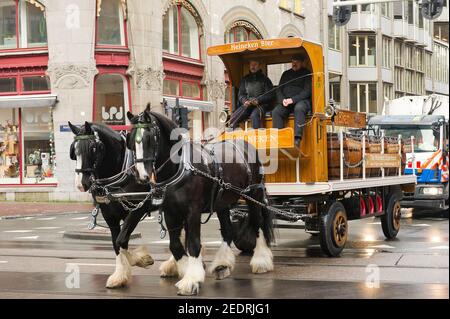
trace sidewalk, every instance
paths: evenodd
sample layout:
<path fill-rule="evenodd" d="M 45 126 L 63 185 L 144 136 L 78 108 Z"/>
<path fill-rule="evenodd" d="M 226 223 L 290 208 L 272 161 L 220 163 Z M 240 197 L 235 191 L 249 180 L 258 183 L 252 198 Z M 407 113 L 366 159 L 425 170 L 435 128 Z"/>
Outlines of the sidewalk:
<path fill-rule="evenodd" d="M 69 203 L 47 202 L 2 202 L 0 205 L 0 217 L 11 216 L 30 216 L 34 215 L 66 213 L 78 212 L 83 213 L 87 213 L 91 211 L 93 207 L 91 203 Z"/>

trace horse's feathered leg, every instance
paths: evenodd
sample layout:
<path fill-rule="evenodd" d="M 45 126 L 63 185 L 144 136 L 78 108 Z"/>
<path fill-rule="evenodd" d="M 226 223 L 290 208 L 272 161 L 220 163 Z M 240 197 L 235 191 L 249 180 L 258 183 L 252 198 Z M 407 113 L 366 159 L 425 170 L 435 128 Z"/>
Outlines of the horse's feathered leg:
<path fill-rule="evenodd" d="M 114 273 L 108 278 L 106 285 L 107 288 L 117 288 L 122 287 L 128 284 L 131 278 L 131 267 L 128 260 L 127 255 L 127 251 L 120 248 L 120 247 L 117 243 L 117 239 L 119 235 L 121 230 L 120 225 L 120 219 L 115 217 L 114 211 L 110 206 L 106 205 L 102 205 L 101 210 L 102 210 L 102 214 L 109 228 L 111 233 L 112 241 L 116 256 L 116 265 Z"/>
<path fill-rule="evenodd" d="M 189 254 L 187 266 L 184 276 L 176 285 L 179 295 L 193 295 L 198 294 L 200 285 L 205 279 L 205 272 L 202 259 L 201 252 L 200 227 L 201 225 L 201 207 L 198 203 L 192 202 L 190 207 L 188 209 L 185 228 L 186 234 L 186 247 Z"/>
<path fill-rule="evenodd" d="M 185 271 L 181 269 L 179 273 L 177 261 L 173 254 L 169 259 L 165 261 L 161 264 L 159 269 L 160 271 L 160 275 L 162 278 L 175 277 L 183 277 L 179 274 Z M 178 259 L 181 260 L 186 254 L 183 244 L 184 240 L 184 236 L 181 234 L 182 232 L 181 226 L 174 230 L 169 230 L 169 237 L 171 238 L 170 242 L 171 244 L 171 249 L 173 248 L 177 252 L 177 256 L 182 256 Z M 182 268 L 182 262 L 180 261 L 180 268 Z M 181 244 L 182 250 L 181 250 L 180 246 Z"/>
<path fill-rule="evenodd" d="M 273 254 L 269 247 L 272 237 L 272 230 L 271 225 L 272 221 L 269 215 L 267 215 L 268 211 L 249 201 L 246 202 L 249 208 L 250 225 L 252 225 L 253 230 L 256 234 L 256 246 L 250 264 L 253 273 L 265 273 L 273 270 Z M 260 188 L 253 190 L 251 196 L 260 202 L 264 202 L 265 200 L 264 190 Z"/>
<path fill-rule="evenodd" d="M 228 207 L 226 207 L 217 210 L 217 214 L 219 219 L 220 224 L 220 228 L 223 241 L 219 249 L 216 254 L 214 259 L 209 268 L 209 272 L 214 275 L 216 279 L 221 280 L 226 278 L 230 276 L 231 272 L 234 268 L 235 264 L 235 256 L 231 248 L 231 245 L 233 237 L 233 233 L 232 226 L 230 218 L 230 212 Z"/>
<path fill-rule="evenodd" d="M 128 250 L 128 245 L 131 235 L 147 211 L 144 207 L 129 214 L 125 219 L 118 237 L 116 242 L 119 247 L 125 250 Z M 154 263 L 153 259 L 145 246 L 141 246 L 133 250 L 129 251 L 128 258 L 129 256 L 129 262 L 131 266 L 136 266 L 146 268 Z"/>
<path fill-rule="evenodd" d="M 181 239 L 181 234 L 183 227 L 183 217 L 177 213 L 174 214 L 166 212 L 177 212 L 176 208 L 167 206 L 169 207 L 165 207 L 164 212 L 165 219 L 169 234 L 170 242 L 169 247 L 174 259 L 176 272 L 172 263 L 173 261 L 171 258 L 163 264 L 161 265 L 160 269 L 162 277 L 166 277 L 175 276 L 183 277 L 185 273 L 187 267 L 188 259 L 186 252 Z"/>

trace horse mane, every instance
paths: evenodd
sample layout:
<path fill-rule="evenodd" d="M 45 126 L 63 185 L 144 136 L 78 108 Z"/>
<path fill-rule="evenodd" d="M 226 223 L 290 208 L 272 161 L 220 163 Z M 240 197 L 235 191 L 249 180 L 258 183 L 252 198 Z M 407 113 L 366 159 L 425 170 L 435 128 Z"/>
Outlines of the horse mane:
<path fill-rule="evenodd" d="M 101 135 L 115 142 L 119 143 L 123 143 L 123 139 L 120 133 L 116 132 L 106 125 L 101 123 L 90 123 L 93 129 Z"/>
<path fill-rule="evenodd" d="M 178 125 L 163 114 L 154 112 L 150 112 L 151 115 L 156 118 L 160 125 L 163 130 L 169 139 L 173 130 L 178 128 Z M 173 141 L 174 143 L 177 141 Z"/>

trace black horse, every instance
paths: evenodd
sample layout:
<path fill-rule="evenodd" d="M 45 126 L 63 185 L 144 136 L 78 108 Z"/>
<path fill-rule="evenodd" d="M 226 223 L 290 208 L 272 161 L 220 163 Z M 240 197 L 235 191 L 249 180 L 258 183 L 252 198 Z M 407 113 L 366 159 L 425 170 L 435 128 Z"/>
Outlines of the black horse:
<path fill-rule="evenodd" d="M 204 146 L 179 137 L 176 131 L 177 125 L 159 113 L 151 112 L 149 104 L 144 112 L 136 116 L 129 112 L 127 115 L 133 127 L 127 138 L 127 145 L 134 153 L 136 161 L 135 171 L 139 181 L 160 188 L 165 188 L 165 196 L 161 207 L 170 236 L 170 249 L 173 255 L 170 260 L 162 264 L 160 269 L 163 276 L 178 276 L 182 279 L 176 284 L 179 294 L 190 295 L 198 293 L 200 283 L 206 278 L 202 260 L 200 233 L 202 213 L 216 212 L 219 220 L 223 242 L 208 270 L 219 279 L 228 278 L 235 263 L 235 257 L 230 246 L 233 240 L 233 229 L 230 218 L 230 210 L 239 200 L 241 196 L 225 187 L 226 183 L 247 190 L 246 194 L 260 202 L 267 202 L 263 181 L 262 166 L 253 148 L 248 144 L 237 145 L 231 142 L 223 142 Z M 250 263 L 253 273 L 263 273 L 273 270 L 273 256 L 269 247 L 273 237 L 273 225 L 271 215 L 267 209 L 248 200 L 249 210 L 248 222 L 244 224 L 247 228 L 243 232 L 255 249 Z M 183 228 L 185 232 L 185 241 L 184 246 L 180 236 Z M 174 161 L 179 156 L 180 162 Z"/>
<path fill-rule="evenodd" d="M 143 245 L 134 250 L 128 251 L 128 243 L 132 233 L 141 219 L 149 212 L 156 209 L 147 201 L 142 207 L 130 213 L 119 202 L 105 200 L 104 195 L 98 188 L 92 187 L 94 181 L 107 180 L 119 174 L 123 169 L 127 151 L 125 139 L 121 134 L 116 132 L 104 125 L 85 122 L 81 129 L 69 123 L 70 128 L 75 135 L 70 151 L 70 158 L 76 162 L 76 171 L 75 182 L 78 189 L 83 192 L 91 190 L 94 202 L 98 202 L 104 219 L 110 229 L 113 245 L 116 255 L 116 265 L 115 272 L 108 278 L 106 288 L 115 288 L 125 286 L 131 279 L 131 266 L 137 266 L 145 268 L 153 264 L 153 259 Z M 131 174 L 122 176 L 119 187 L 123 192 L 148 192 L 149 188 L 136 182 L 135 177 Z"/>

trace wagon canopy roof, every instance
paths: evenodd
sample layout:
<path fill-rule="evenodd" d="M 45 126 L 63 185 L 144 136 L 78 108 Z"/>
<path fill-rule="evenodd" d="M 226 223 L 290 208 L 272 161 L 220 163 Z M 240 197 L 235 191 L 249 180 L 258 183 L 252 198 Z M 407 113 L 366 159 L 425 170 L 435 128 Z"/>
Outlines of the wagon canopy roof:
<path fill-rule="evenodd" d="M 296 37 L 286 38 L 267 39 L 247 41 L 232 43 L 209 47 L 207 51 L 209 56 L 217 56 L 221 58 L 227 69 L 229 77 L 234 85 L 238 86 L 241 78 L 246 74 L 248 61 L 255 59 L 259 60 L 264 66 L 275 64 L 282 64 L 291 62 L 292 56 L 302 53 L 306 53 L 305 46 L 317 48 L 314 52 L 314 56 L 309 55 L 309 59 L 323 59 L 321 45 Z"/>
<path fill-rule="evenodd" d="M 208 55 L 213 56 L 220 56 L 230 54 L 238 54 L 247 52 L 252 51 L 252 52 L 259 51 L 275 50 L 280 49 L 298 48 L 302 46 L 303 42 L 302 38 L 280 38 L 278 39 L 267 39 L 238 42 L 221 45 L 213 46 L 208 48 Z"/>

